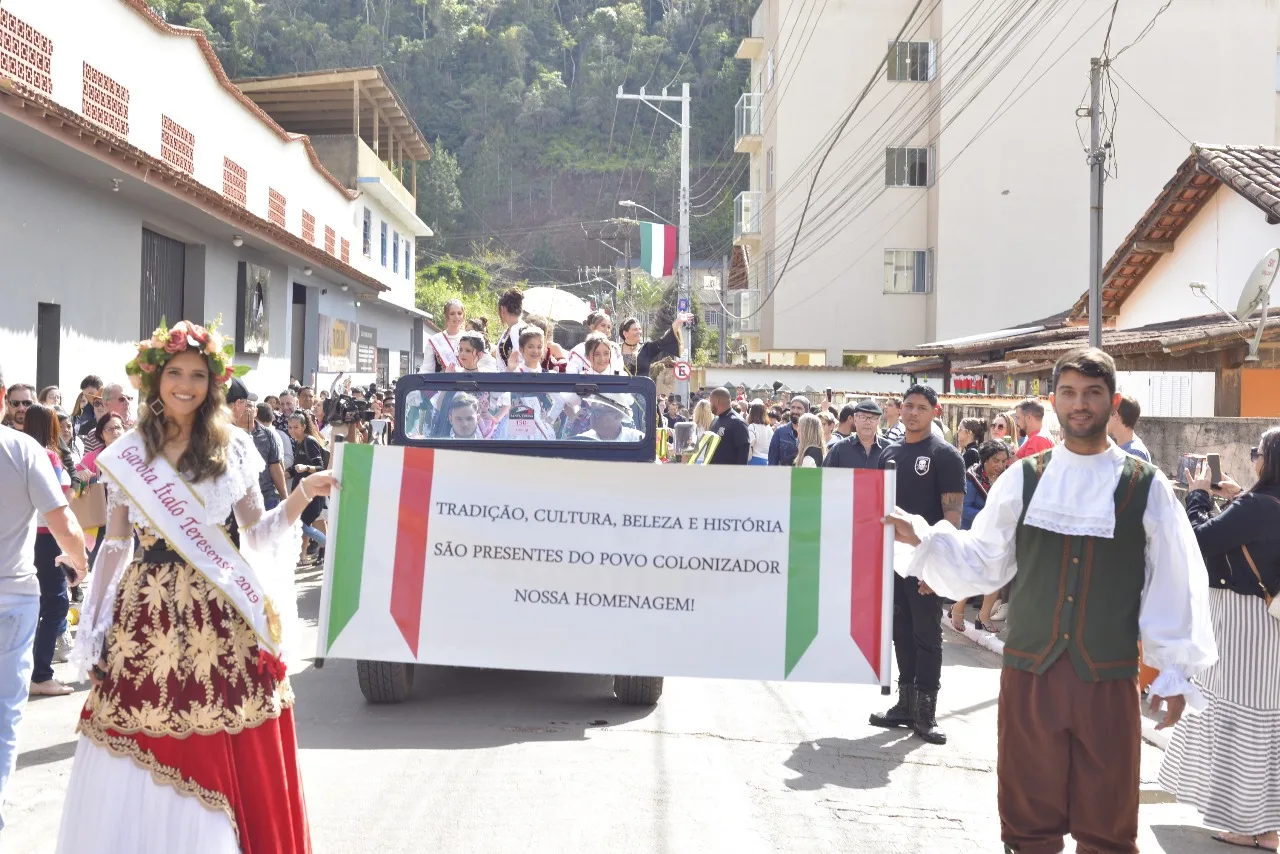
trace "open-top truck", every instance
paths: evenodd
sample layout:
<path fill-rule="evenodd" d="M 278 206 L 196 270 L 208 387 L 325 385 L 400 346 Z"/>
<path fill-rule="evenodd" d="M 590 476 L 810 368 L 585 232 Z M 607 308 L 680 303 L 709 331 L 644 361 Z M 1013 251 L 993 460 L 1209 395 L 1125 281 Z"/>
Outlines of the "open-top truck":
<path fill-rule="evenodd" d="M 408 375 L 397 382 L 392 444 L 462 451 L 586 460 L 654 464 L 656 459 L 655 384 L 647 377 L 545 373 L 444 373 Z M 358 659 L 357 670 L 361 692 L 369 703 L 394 703 L 406 700 L 412 688 L 415 664 Z M 630 705 L 655 705 L 664 689 L 662 676 L 614 675 L 613 692 L 620 702 Z M 504 490 L 509 484 L 477 484 L 477 489 Z M 625 476 L 608 479 L 624 489 Z"/>

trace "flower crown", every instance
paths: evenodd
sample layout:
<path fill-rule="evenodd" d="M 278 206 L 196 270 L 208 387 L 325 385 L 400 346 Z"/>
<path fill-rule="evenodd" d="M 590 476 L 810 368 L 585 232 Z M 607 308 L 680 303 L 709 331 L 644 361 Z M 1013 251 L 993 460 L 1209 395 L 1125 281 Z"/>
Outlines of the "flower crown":
<path fill-rule="evenodd" d="M 177 353 L 194 350 L 205 355 L 216 383 L 222 386 L 234 377 L 244 376 L 250 369 L 246 366 L 233 366 L 231 362 L 234 355 L 234 343 L 224 338 L 216 329 L 222 318 L 218 317 L 208 329 L 188 321 L 179 321 L 170 329 L 163 318 L 151 337 L 138 343 L 136 357 L 126 364 L 126 372 L 134 389 L 140 389 L 153 383 L 158 371 Z"/>

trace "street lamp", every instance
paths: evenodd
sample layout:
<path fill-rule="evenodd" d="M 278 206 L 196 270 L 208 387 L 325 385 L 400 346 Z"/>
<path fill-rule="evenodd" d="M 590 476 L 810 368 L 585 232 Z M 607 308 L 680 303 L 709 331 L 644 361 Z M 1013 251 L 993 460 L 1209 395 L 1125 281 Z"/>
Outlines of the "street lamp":
<path fill-rule="evenodd" d="M 620 200 L 618 203 L 620 206 L 643 210 L 651 214 L 669 225 L 673 224 L 661 215 L 649 208 L 639 204 L 632 200 Z"/>

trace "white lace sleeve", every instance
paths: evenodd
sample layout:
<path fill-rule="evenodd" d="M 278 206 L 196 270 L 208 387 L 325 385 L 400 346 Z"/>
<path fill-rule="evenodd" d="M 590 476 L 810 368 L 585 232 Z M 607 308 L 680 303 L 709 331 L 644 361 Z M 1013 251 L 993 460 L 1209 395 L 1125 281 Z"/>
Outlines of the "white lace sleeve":
<path fill-rule="evenodd" d="M 289 522 L 284 501 L 270 510 L 265 510 L 257 475 L 265 469 L 265 463 L 246 435 L 247 451 L 242 441 L 229 460 L 229 476 L 233 465 L 238 468 L 237 482 L 247 485 L 233 505 L 239 533 L 240 552 L 254 569 L 280 616 L 282 628 L 281 657 L 288 669 L 294 668 L 292 653 L 300 648 L 298 634 L 297 596 L 294 584 L 295 568 L 301 551 L 302 531 L 299 522 Z M 251 477 L 244 474 L 252 471 Z"/>
<path fill-rule="evenodd" d="M 84 679 L 89 670 L 100 658 L 105 638 L 113 620 L 114 602 L 119 583 L 125 568 L 133 561 L 134 545 L 128 505 L 119 498 L 120 490 L 108 485 L 108 519 L 105 536 L 96 556 L 91 574 L 89 591 L 83 603 L 74 646 L 68 660 L 75 665 L 80 679 Z"/>

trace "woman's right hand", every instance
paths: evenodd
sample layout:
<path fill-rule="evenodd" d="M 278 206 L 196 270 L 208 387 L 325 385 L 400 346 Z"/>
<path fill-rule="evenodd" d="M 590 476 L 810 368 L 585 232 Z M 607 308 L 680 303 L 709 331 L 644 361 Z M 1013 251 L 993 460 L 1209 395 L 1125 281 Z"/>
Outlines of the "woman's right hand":
<path fill-rule="evenodd" d="M 1242 487 L 1229 476 L 1222 474 L 1220 481 L 1219 486 L 1213 490 L 1214 494 L 1229 498 L 1233 498 L 1238 495 L 1242 491 Z"/>
<path fill-rule="evenodd" d="M 106 671 L 107 663 L 105 658 L 100 658 L 90 670 L 88 675 L 92 685 L 100 688 L 107 674 Z"/>

